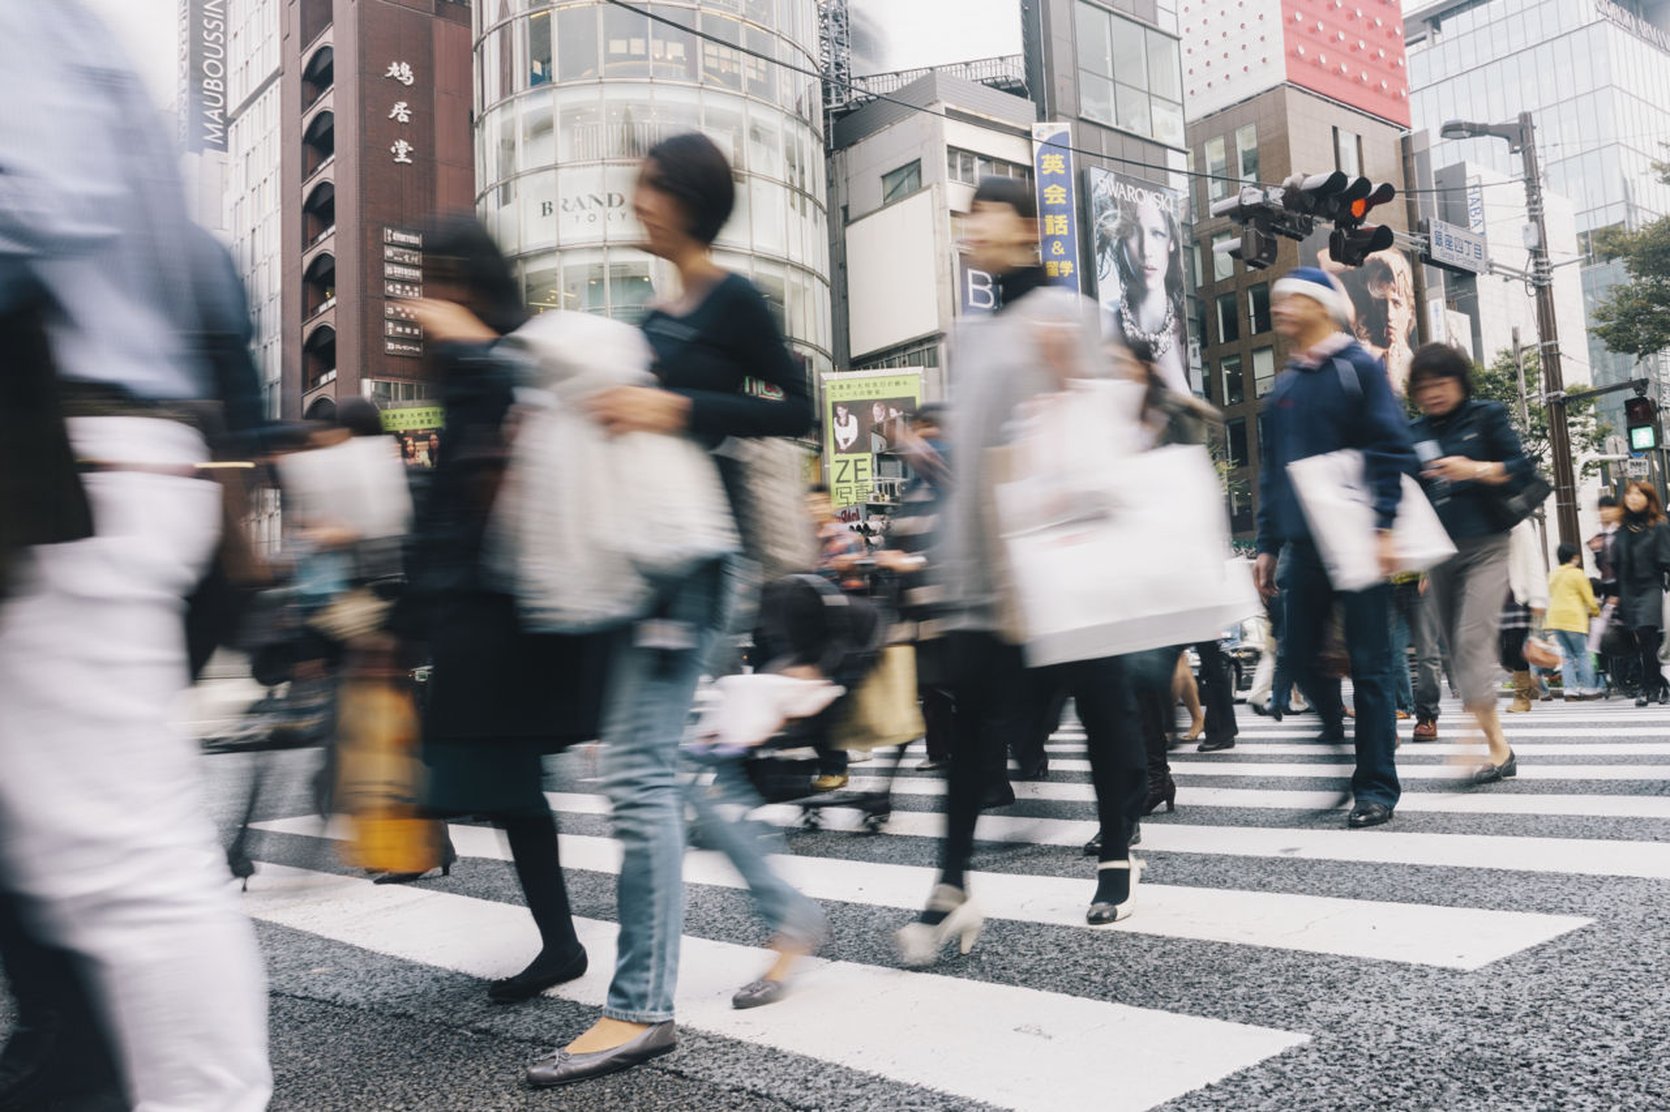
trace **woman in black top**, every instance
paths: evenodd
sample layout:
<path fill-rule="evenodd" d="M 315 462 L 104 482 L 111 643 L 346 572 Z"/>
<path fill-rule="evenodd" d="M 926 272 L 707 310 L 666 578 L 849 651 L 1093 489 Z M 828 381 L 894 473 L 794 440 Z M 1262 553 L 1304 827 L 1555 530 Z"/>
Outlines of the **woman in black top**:
<path fill-rule="evenodd" d="M 471 217 L 459 217 L 431 232 L 425 258 L 428 300 L 413 304 L 429 345 L 428 373 L 446 414 L 435 468 L 426 477 L 407 557 L 409 588 L 397 620 L 403 634 L 428 646 L 432 667 L 423 723 L 423 753 L 428 770 L 427 809 L 437 817 L 486 816 L 503 828 L 529 909 L 541 931 L 542 951 L 520 974 L 492 983 L 488 995 L 499 1004 L 527 999 L 586 972 L 587 956 L 576 935 L 559 861 L 556 823 L 542 792 L 542 757 L 575 742 L 595 738 L 609 645 L 603 638 L 528 633 L 521 627 L 513 598 L 491 583 L 481 560 L 490 513 L 506 461 L 504 422 L 512 402 L 514 369 L 494 352 L 494 343 L 526 318 L 513 274 L 484 229 Z"/>
<path fill-rule="evenodd" d="M 677 777 L 679 747 L 706 651 L 718 635 L 722 570 L 717 563 L 662 586 L 654 612 L 618 638 L 603 722 L 605 778 L 623 854 L 618 884 L 618 960 L 601 1019 L 572 1043 L 531 1065 L 527 1077 L 534 1086 L 562 1085 L 629 1067 L 674 1049 L 673 1003 L 682 921 L 683 794 Z M 643 161 L 633 206 L 649 252 L 675 265 L 681 280 L 681 295 L 651 312 L 642 325 L 655 354 L 659 387 L 615 387 L 588 401 L 593 416 L 608 430 L 690 434 L 711 446 L 728 437 L 795 436 L 808 431 L 813 417 L 806 379 L 793 361 L 764 299 L 748 281 L 717 266 L 710 249 L 735 205 L 731 166 L 710 139 L 687 133 L 660 142 Z"/>
<path fill-rule="evenodd" d="M 1424 415 L 1412 422 L 1411 438 L 1422 461 L 1422 481 L 1443 525 L 1456 545 L 1457 554 L 1430 572 L 1431 591 L 1438 618 L 1450 644 L 1455 676 L 1466 709 L 1474 715 L 1489 746 L 1489 763 L 1472 773 L 1474 783 L 1491 783 L 1516 774 L 1516 759 L 1502 732 L 1497 711 L 1498 635 L 1509 565 L 1509 535 L 1513 527 L 1503 507 L 1503 493 L 1535 474 L 1501 404 L 1472 398 L 1469 359 L 1446 344 L 1428 344 L 1413 355 L 1408 389 Z"/>
<path fill-rule="evenodd" d="M 1663 633 L 1663 605 L 1666 576 L 1670 574 L 1670 530 L 1653 485 L 1643 482 L 1630 482 L 1623 496 L 1624 519 L 1616 537 L 1614 556 L 1619 596 L 1619 620 L 1632 633 L 1639 656 L 1641 677 L 1636 706 L 1645 706 L 1655 698 L 1661 705 L 1670 701 L 1670 685 L 1666 684 L 1657 656 Z"/>

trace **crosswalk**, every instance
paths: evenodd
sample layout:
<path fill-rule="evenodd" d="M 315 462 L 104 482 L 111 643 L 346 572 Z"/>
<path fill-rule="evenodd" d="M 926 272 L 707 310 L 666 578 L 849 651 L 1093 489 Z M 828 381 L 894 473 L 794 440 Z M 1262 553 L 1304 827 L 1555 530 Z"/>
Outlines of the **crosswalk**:
<path fill-rule="evenodd" d="M 1241 735 L 1234 749 L 1205 755 L 1181 746 L 1169 755 L 1178 786 L 1177 811 L 1145 819 L 1139 852 L 1148 862 L 1133 917 L 1109 929 L 1084 925 L 1092 869 L 1077 848 L 1095 832 L 1093 796 L 1076 723 L 1050 739 L 1051 778 L 1015 784 L 1017 803 L 981 817 L 979 854 L 968 884 L 991 924 L 973 954 L 922 973 L 898 968 L 889 933 L 919 908 L 934 880 L 935 841 L 942 828 L 943 782 L 908 756 L 893 786 L 895 811 L 879 835 L 858 833 L 856 814 L 832 812 L 822 831 L 801 831 L 796 806 L 763 807 L 758 816 L 789 830 L 791 854 L 774 861 L 782 874 L 828 909 L 836 933 L 785 1002 L 747 1013 L 729 1008 L 730 994 L 764 967 L 736 874 L 719 854 L 692 849 L 685 859 L 688 913 L 678 1000 L 680 1027 L 727 1044 L 726 1065 L 688 1066 L 743 1095 L 792 1091 L 792 1079 L 767 1088 L 752 1071 L 830 1070 L 854 1079 L 851 1099 L 815 1107 L 1075 1109 L 1230 1106 L 1237 1087 L 1268 1094 L 1319 1068 L 1346 1069 L 1369 1049 L 1338 1017 L 1341 993 L 1390 994 L 1411 978 L 1430 989 L 1433 1024 L 1489 999 L 1493 984 L 1571 957 L 1609 927 L 1609 886 L 1670 898 L 1670 710 L 1616 702 L 1541 705 L 1506 724 L 1521 764 L 1518 779 L 1478 790 L 1463 786 L 1461 772 L 1481 758 L 1456 707 L 1446 707 L 1441 743 L 1414 744 L 1403 722 L 1399 766 L 1406 793 L 1391 826 L 1366 832 L 1343 829 L 1342 793 L 1350 773 L 1349 749 L 1307 741 L 1314 717 L 1272 722 L 1241 711 Z M 461 860 L 450 878 L 382 888 L 334 864 L 328 848 L 339 831 L 292 812 L 260 821 L 255 855 L 262 863 L 244 901 L 255 920 L 410 966 L 486 979 L 513 973 L 538 946 L 533 925 L 504 880 L 509 855 L 496 830 L 462 823 L 451 829 Z M 592 966 L 585 978 L 552 991 L 553 1001 L 600 1005 L 612 966 L 614 928 L 609 888 L 621 865 L 591 753 L 577 751 L 554 761 L 548 798 L 564 832 L 561 848 Z M 853 787 L 883 786 L 876 765 L 857 765 Z"/>

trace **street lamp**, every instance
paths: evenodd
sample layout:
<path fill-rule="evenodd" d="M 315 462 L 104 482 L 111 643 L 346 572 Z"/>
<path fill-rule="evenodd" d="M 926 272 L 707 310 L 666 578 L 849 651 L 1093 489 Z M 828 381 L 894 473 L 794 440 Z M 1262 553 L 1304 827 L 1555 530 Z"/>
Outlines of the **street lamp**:
<path fill-rule="evenodd" d="M 1535 291 L 1542 366 L 1544 375 L 1559 542 L 1579 546 L 1576 495 L 1553 290 L 1552 269 L 1548 253 L 1548 237 L 1533 118 L 1530 112 L 1522 112 L 1515 121 L 1493 125 L 1455 119 L 1444 123 L 1439 132 L 1445 140 L 1489 137 L 1507 140 L 1513 153 L 1521 155 L 1528 213 L 1535 227 L 1535 242 L 1531 246 L 1531 282 Z"/>

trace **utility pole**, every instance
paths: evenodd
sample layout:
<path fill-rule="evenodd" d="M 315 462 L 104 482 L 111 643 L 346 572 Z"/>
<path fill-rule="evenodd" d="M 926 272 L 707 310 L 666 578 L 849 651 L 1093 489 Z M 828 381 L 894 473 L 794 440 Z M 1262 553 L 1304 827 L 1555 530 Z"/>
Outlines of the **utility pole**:
<path fill-rule="evenodd" d="M 1524 170 L 1527 210 L 1534 227 L 1536 242 L 1531 247 L 1531 271 L 1536 300 L 1539 339 L 1539 359 L 1544 377 L 1559 542 L 1576 547 L 1580 544 L 1574 468 L 1570 442 L 1551 262 L 1549 256 L 1546 216 L 1533 117 L 1529 111 L 1519 114 L 1519 144 Z"/>
<path fill-rule="evenodd" d="M 1522 433 L 1529 436 L 1530 424 L 1525 370 L 1520 329 L 1515 325 L 1511 330 L 1513 358 L 1516 372 L 1518 392 L 1518 406 Z M 1542 550 L 1545 556 L 1548 546 L 1546 512 L 1543 506 L 1539 506 L 1534 513 Z"/>

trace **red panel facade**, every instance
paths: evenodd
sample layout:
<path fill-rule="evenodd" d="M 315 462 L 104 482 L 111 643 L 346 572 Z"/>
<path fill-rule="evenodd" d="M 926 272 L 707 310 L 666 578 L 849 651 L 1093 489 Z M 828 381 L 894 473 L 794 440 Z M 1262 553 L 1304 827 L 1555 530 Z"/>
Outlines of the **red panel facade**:
<path fill-rule="evenodd" d="M 1355 108 L 1407 128 L 1411 119 L 1408 98 L 1408 77 L 1400 0 L 1281 0 L 1288 81 Z"/>

